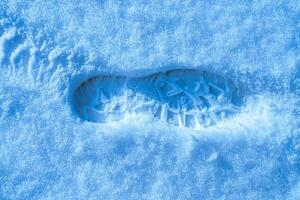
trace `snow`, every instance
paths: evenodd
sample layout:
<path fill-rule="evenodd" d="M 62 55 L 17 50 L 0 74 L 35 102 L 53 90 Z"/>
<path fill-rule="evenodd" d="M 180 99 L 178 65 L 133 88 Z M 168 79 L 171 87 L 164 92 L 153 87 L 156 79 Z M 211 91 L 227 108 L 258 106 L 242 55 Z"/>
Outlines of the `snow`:
<path fill-rule="evenodd" d="M 233 1 L 229 0 L 217 1 L 169 1 L 63 0 L 40 1 L 2 0 L 0 6 L 0 199 L 299 199 L 300 181 L 300 84 L 300 37 L 300 0 Z M 71 97 L 80 84 L 91 77 L 103 75 L 144 76 L 163 71 L 189 68 L 206 71 L 230 78 L 244 90 L 245 98 L 240 113 L 213 126 L 197 130 L 169 125 L 140 114 L 126 117 L 119 122 L 94 123 L 81 120 L 73 111 Z"/>
<path fill-rule="evenodd" d="M 76 90 L 72 96 L 71 104 L 77 114 L 84 120 L 95 122 L 101 122 L 116 121 L 124 116 L 134 113 L 150 115 L 154 118 L 181 127 L 188 127 L 197 129 L 210 126 L 237 113 L 242 100 L 241 90 L 231 81 L 217 75 L 204 71 L 185 69 L 179 69 L 153 74 L 149 76 L 136 77 L 118 76 L 98 76 L 84 81 Z"/>

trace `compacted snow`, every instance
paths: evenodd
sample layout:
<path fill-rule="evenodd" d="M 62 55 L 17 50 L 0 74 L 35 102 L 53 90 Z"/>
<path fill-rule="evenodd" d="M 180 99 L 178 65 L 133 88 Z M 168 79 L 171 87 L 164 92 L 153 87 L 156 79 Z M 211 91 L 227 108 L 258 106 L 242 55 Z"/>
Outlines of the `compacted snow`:
<path fill-rule="evenodd" d="M 232 115 L 238 113 L 238 107 L 242 101 L 241 90 L 232 82 L 214 74 L 203 71 L 184 69 L 170 71 L 157 73 L 149 76 L 136 77 L 118 76 L 98 76 L 84 81 L 76 90 L 73 95 L 73 108 L 83 120 L 95 122 L 107 122 L 116 121 L 133 114 L 149 115 L 161 121 L 177 126 L 199 129 L 213 125 L 216 125 L 218 121 L 227 119 Z"/>
<path fill-rule="evenodd" d="M 231 0 L 199 1 L 171 1 L 62 0 L 1 0 L 0 8 L 0 199 L 290 199 L 300 199 L 300 0 L 235 1 Z M 168 98 L 168 102 L 182 104 L 171 96 L 182 94 L 190 98 L 202 87 L 184 87 L 204 79 L 210 90 L 202 97 L 220 109 L 231 107 L 230 115 L 221 115 L 222 119 L 205 125 L 180 120 L 174 123 L 167 123 L 161 110 L 158 117 L 137 111 L 128 115 L 119 115 L 112 104 L 111 97 L 118 98 L 123 84 L 117 84 L 116 79 L 129 79 L 134 83 L 138 82 L 134 88 L 151 100 L 160 101 L 149 90 L 148 80 L 166 73 L 169 85 L 176 76 L 181 79 L 180 90 L 174 84 L 163 92 Z M 84 85 L 99 89 L 104 79 L 108 79 L 107 96 L 110 101 L 104 105 L 95 104 L 99 92 L 92 91 Z M 219 103 L 217 93 L 222 93 L 226 103 Z M 107 111 L 113 111 L 113 119 L 107 120 Z M 129 101 L 138 104 L 140 100 L 137 95 Z M 91 115 L 86 114 L 87 105 L 92 107 Z M 134 107 L 129 103 L 125 110 Z M 209 108 L 208 104 L 200 109 Z M 203 73 L 209 74 L 208 79 Z M 238 95 L 231 96 L 238 91 Z"/>

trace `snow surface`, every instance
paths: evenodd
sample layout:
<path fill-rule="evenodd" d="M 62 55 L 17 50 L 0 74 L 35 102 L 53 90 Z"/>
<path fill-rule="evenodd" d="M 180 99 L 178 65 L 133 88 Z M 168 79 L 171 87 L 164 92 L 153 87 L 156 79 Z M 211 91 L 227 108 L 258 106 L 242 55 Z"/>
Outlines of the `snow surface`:
<path fill-rule="evenodd" d="M 300 185 L 300 0 L 244 0 L 240 1 L 226 0 L 149 1 L 51 0 L 1 0 L 0 6 L 0 199 L 300 199 Z M 102 74 L 125 75 L 148 75 L 165 69 L 191 68 L 208 71 L 229 77 L 243 86 L 246 97 L 239 115 L 214 126 L 197 130 L 172 126 L 154 121 L 146 116 L 131 116 L 120 121 L 101 124 L 81 121 L 74 113 L 69 101 L 77 86 L 90 77 Z"/>

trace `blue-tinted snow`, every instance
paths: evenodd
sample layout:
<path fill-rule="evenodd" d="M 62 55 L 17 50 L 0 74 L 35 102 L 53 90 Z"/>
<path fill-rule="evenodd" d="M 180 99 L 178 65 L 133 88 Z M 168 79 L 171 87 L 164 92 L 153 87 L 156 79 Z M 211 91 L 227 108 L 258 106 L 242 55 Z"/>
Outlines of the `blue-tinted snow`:
<path fill-rule="evenodd" d="M 220 1 L 98 1 L 58 0 L 44 1 L 2 0 L 0 4 L 0 184 L 0 199 L 299 199 L 300 187 L 300 96 L 300 0 Z M 240 83 L 248 97 L 239 115 L 216 126 L 200 130 L 193 130 L 169 126 L 141 116 L 132 116 L 119 122 L 102 124 L 83 122 L 73 113 L 70 104 L 70 95 L 83 80 L 98 74 L 142 75 L 177 68 L 191 68 L 206 70 L 226 76 Z"/>

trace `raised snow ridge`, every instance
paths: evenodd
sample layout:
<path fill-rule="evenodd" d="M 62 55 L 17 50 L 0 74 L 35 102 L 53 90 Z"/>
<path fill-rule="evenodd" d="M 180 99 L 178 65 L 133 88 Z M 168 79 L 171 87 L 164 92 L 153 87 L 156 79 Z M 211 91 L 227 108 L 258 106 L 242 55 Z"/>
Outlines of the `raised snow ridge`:
<path fill-rule="evenodd" d="M 172 70 L 142 77 L 108 76 L 98 76 L 84 81 L 75 91 L 73 98 L 75 109 L 81 118 L 88 121 L 102 123 L 119 120 L 126 114 L 135 113 L 146 113 L 150 114 L 155 118 L 176 126 L 185 127 L 198 128 L 210 126 L 215 124 L 219 121 L 238 113 L 241 97 L 238 88 L 232 81 L 224 78 L 219 75 L 205 71 L 186 69 L 181 70 Z"/>

